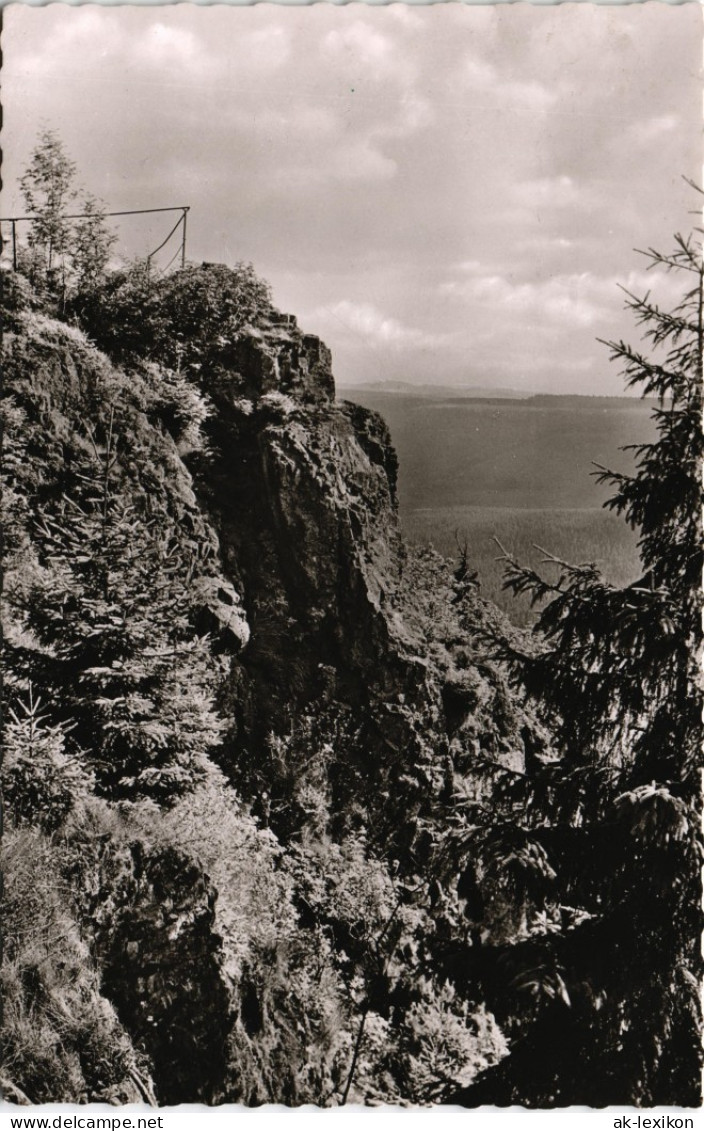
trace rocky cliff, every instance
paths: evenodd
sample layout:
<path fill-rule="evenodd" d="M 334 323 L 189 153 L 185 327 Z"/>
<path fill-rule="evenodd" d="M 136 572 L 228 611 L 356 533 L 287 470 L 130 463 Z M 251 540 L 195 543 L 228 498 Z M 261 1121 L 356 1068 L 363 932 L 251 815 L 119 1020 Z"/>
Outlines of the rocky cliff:
<path fill-rule="evenodd" d="M 10 287 L 6 341 L 8 554 L 5 610 L 13 717 L 8 779 L 13 828 L 51 853 L 61 835 L 65 853 L 52 865 L 57 885 L 69 884 L 72 924 L 89 950 L 98 984 L 85 992 L 111 1011 L 134 1059 L 124 1076 L 148 1073 L 158 1101 L 332 1102 L 349 1097 L 422 1101 L 464 1084 L 504 1054 L 503 1038 L 473 990 L 455 998 L 439 959 L 444 946 L 524 930 L 528 905 L 509 917 L 489 869 L 442 839 L 458 803 L 475 806 L 547 749 L 544 734 L 486 656 L 485 637 L 499 616 L 459 570 L 455 574 L 431 551 L 410 555 L 400 539 L 396 513 L 396 460 L 385 423 L 370 411 L 336 400 L 329 350 L 268 305 L 201 345 L 203 325 L 184 336 L 182 320 L 127 356 L 101 354 L 81 331 L 30 309 L 22 294 Z M 31 966 L 49 1004 L 68 993 L 55 955 L 36 955 L 20 908 L 11 959 L 18 1012 L 10 1017 L 11 1083 L 32 1100 L 40 1099 L 21 984 Z M 428 1062 L 426 1025 L 436 1026 L 454 1067 L 448 1084 Z M 90 1071 L 84 1069 L 80 1099 L 104 1095 Z M 107 313 L 83 320 L 99 344 Z M 212 272 L 200 267 L 195 281 L 213 294 Z M 396 1069 L 384 1069 L 385 1047 L 397 1043 Z M 78 1099 L 68 1077 L 52 1099 Z M 28 740 L 34 750 L 32 767 L 22 757 Z M 218 295 L 230 284 L 217 268 Z M 177 361 L 168 351 L 179 334 Z"/>
<path fill-rule="evenodd" d="M 273 314 L 244 331 L 215 381 L 200 373 L 201 386 L 216 408 L 205 427 L 207 456 L 186 457 L 199 501 L 219 539 L 223 571 L 241 596 L 251 636 L 233 671 L 230 702 L 234 726 L 222 766 L 236 778 L 259 760 L 268 735 L 288 735 L 303 714 L 319 714 L 333 703 L 339 717 L 354 717 L 359 735 L 347 746 L 346 757 L 369 782 L 368 791 L 407 797 L 411 812 L 419 806 L 415 791 L 452 789 L 452 750 L 465 766 L 471 751 L 519 771 L 524 767 L 526 741 L 540 744 L 522 709 L 513 707 L 502 678 L 490 664 L 480 671 L 463 656 L 455 660 L 474 635 L 445 609 L 434 627 L 439 638 L 434 656 L 428 646 L 428 625 L 414 618 L 409 592 L 413 577 L 398 530 L 395 493 L 397 465 L 387 428 L 379 416 L 354 404 L 335 402 L 329 352 L 319 340 L 298 330 L 294 318 Z M 475 620 L 474 631 L 497 614 L 474 593 L 464 616 Z M 390 838 L 401 833 L 406 815 L 390 803 L 384 816 Z M 259 776 L 259 789 L 269 795 L 275 783 Z M 351 800 L 340 791 L 340 809 Z"/>

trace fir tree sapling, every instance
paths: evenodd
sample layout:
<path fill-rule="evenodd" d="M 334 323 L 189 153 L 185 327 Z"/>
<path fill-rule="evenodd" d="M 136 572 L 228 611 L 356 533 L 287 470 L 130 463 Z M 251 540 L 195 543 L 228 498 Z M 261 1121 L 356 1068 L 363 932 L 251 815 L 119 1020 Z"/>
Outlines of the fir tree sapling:
<path fill-rule="evenodd" d="M 67 726 L 51 725 L 43 711 L 42 700 L 34 691 L 30 682 L 26 702 L 17 703 L 17 711 L 9 706 L 4 731 L 3 790 L 6 813 L 15 827 L 29 823 L 40 826 L 44 832 L 51 832 L 58 828 L 79 799 L 90 793 L 93 784 L 91 775 L 87 772 L 76 755 L 68 755 L 65 750 Z"/>
<path fill-rule="evenodd" d="M 26 624 L 39 640 L 52 648 L 59 662 L 54 709 L 75 722 L 75 736 L 95 770 L 99 788 L 109 796 L 133 799 L 144 795 L 168 804 L 203 777 L 207 750 L 218 742 L 223 728 L 213 702 L 218 663 L 210 654 L 207 640 L 193 632 L 189 619 L 193 597 L 188 551 L 162 515 L 159 520 L 140 510 L 123 479 L 112 415 L 104 437 L 90 436 L 90 445 L 73 469 L 70 489 L 58 500 L 40 506 L 34 532 L 41 549 L 41 566 L 27 601 Z"/>

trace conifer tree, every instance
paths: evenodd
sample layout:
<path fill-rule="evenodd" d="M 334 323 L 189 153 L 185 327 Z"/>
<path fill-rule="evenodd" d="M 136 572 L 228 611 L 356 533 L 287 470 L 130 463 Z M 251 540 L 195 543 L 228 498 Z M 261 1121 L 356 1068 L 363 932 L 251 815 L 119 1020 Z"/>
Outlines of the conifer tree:
<path fill-rule="evenodd" d="M 556 567 L 557 577 L 547 579 L 507 558 L 506 586 L 515 593 L 528 592 L 534 600 L 549 599 L 535 626 L 541 646 L 536 656 L 509 654 L 530 692 L 540 700 L 557 725 L 568 757 L 623 764 L 637 785 L 658 777 L 685 780 L 698 762 L 700 707 L 697 648 L 700 638 L 701 530 L 702 386 L 702 251 L 694 239 L 677 236 L 675 250 L 669 255 L 646 252 L 651 265 L 686 277 L 686 292 L 673 310 L 665 311 L 648 296 L 626 298 L 653 349 L 650 356 L 621 341 L 607 342 L 612 358 L 622 363 L 627 387 L 641 386 L 641 396 L 658 398 L 653 413 L 658 435 L 652 443 L 634 445 L 637 466 L 631 475 L 600 468 L 596 477 L 616 489 L 606 505 L 640 531 L 639 548 L 645 573 L 637 582 L 620 589 L 608 584 L 593 564 L 571 565 L 547 555 L 546 564 Z"/>
<path fill-rule="evenodd" d="M 109 797 L 131 799 L 148 797 L 168 805 L 203 778 L 208 750 L 220 740 L 222 724 L 213 704 L 218 667 L 205 638 L 194 633 L 190 620 L 193 597 L 190 586 L 193 565 L 188 556 L 198 548 L 189 547 L 165 515 L 151 516 L 139 508 L 139 495 L 124 480 L 111 416 L 104 436 L 89 435 L 89 445 L 74 466 L 62 498 L 39 505 L 34 532 L 42 563 L 27 599 L 26 625 L 56 656 L 53 674 L 45 679 L 45 690 L 53 699 L 53 712 L 73 725 L 71 737 L 83 750 L 101 791 Z"/>
<path fill-rule="evenodd" d="M 585 910 L 588 921 L 576 934 L 544 944 L 561 967 L 579 1034 L 574 1064 L 561 1066 L 545 1088 L 564 1102 L 580 1102 L 578 1079 L 589 1101 L 692 1104 L 700 1102 L 700 1061 L 698 979 L 701 963 L 698 936 L 701 931 L 699 856 L 702 687 L 698 658 L 701 641 L 702 363 L 704 344 L 702 247 L 699 228 L 689 239 L 677 234 L 671 254 L 650 250 L 645 253 L 651 268 L 683 280 L 682 297 L 672 309 L 665 309 L 650 296 L 627 295 L 627 305 L 644 331 L 645 351 L 620 340 L 607 342 L 612 359 L 622 364 L 626 385 L 655 400 L 656 439 L 635 447 L 635 470 L 628 474 L 600 467 L 595 476 L 615 488 L 607 505 L 638 530 L 643 576 L 623 589 L 609 584 L 593 563 L 573 565 L 545 554 L 546 577 L 506 555 L 506 588 L 545 603 L 535 625 L 533 645 L 524 647 L 516 637 L 496 639 L 497 651 L 550 724 L 561 752 L 560 763 L 540 767 L 516 794 L 514 811 L 542 840 L 555 867 L 560 903 Z M 524 1068 L 537 1080 L 538 1058 L 531 1060 L 523 1045 Z M 589 1089 L 589 1071 L 602 1081 L 603 1093 Z M 570 1024 L 565 1014 L 561 1051 Z M 540 1072 L 547 1073 L 544 1047 Z"/>
<path fill-rule="evenodd" d="M 17 710 L 9 706 L 4 730 L 3 791 L 6 815 L 16 827 L 25 822 L 38 825 L 48 833 L 57 828 L 80 796 L 88 793 L 93 782 L 76 756 L 72 757 L 66 753 L 66 728 L 60 725 L 51 725 L 43 711 L 42 699 L 35 693 L 30 681 L 26 699 L 16 703 Z"/>

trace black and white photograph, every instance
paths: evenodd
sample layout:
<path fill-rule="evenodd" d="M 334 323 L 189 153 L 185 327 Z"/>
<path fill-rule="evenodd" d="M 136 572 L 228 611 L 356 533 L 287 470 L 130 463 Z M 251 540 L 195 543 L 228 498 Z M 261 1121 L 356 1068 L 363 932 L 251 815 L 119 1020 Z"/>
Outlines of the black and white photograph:
<path fill-rule="evenodd" d="M 702 1104 L 702 363 L 704 347 L 701 4 L 325 3 L 309 4 L 8 4 L 2 7 L 1 256 L 4 690 L 1 1111 L 14 1115 L 56 1104 L 138 1109 L 159 1128 L 162 1110 L 201 1104 L 203 1123 L 224 1106 L 456 1112 L 612 1109 L 691 1112 Z"/>

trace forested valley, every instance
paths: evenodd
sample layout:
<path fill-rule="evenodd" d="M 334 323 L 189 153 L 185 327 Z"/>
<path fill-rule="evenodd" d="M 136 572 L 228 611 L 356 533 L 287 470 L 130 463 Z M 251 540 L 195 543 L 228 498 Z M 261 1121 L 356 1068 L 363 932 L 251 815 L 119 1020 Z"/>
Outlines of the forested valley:
<path fill-rule="evenodd" d="M 336 398 L 330 352 L 276 307 L 251 265 L 188 264 L 164 275 L 144 260 L 115 266 L 107 222 L 95 200 L 77 225 L 61 219 L 75 173 L 56 135 L 44 134 L 24 186 L 39 220 L 2 274 L 5 574 L 3 1093 L 12 1102 L 376 1104 L 695 1105 L 700 1104 L 700 682 L 702 261 L 698 235 L 675 238 L 672 253 L 653 260 L 683 279 L 681 305 L 664 312 L 646 296 L 628 299 L 644 348 L 608 343 L 628 385 L 655 401 L 652 433 L 626 471 L 601 469 L 610 509 L 638 535 L 642 576 L 619 588 L 594 566 L 547 556 L 541 572 L 504 557 L 506 592 L 528 595 L 540 608 L 532 629 L 518 628 L 481 593 L 470 555 L 405 545 L 397 525 L 397 459 L 381 416 Z"/>
<path fill-rule="evenodd" d="M 384 384 L 369 388 L 344 388 L 337 393 L 380 413 L 387 423 L 399 461 L 399 517 L 404 538 L 414 545 L 432 544 L 443 555 L 456 559 L 466 546 L 484 596 L 499 606 L 513 623 L 525 628 L 535 623 L 541 603 L 531 603 L 530 594 L 516 596 L 503 588 L 504 565 L 498 543 L 522 562 L 540 568 L 542 548 L 569 562 L 595 562 L 608 582 L 623 587 L 641 575 L 637 531 L 602 504 L 609 499 L 610 487 L 594 482 L 595 464 L 613 466 L 631 474 L 635 466 L 632 445 L 655 440 L 656 430 L 651 414 L 657 403 L 653 398 L 538 395 L 528 397 L 459 395 L 462 390 L 441 392 L 436 396 L 426 387 L 386 391 Z"/>

